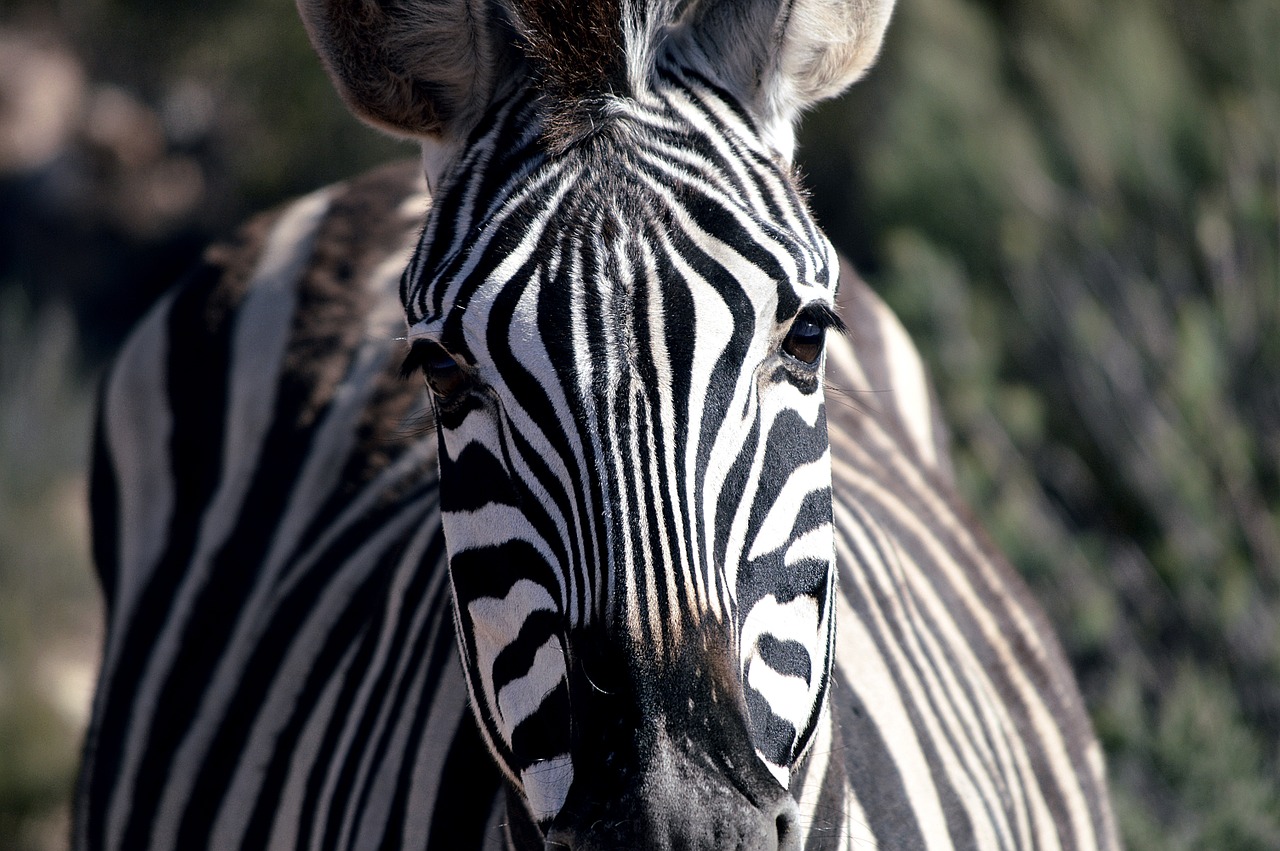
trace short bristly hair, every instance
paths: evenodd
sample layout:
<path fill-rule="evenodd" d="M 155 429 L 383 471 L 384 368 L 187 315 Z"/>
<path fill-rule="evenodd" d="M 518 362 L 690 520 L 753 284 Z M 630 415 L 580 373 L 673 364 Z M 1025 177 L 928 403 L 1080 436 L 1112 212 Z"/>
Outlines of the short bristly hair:
<path fill-rule="evenodd" d="M 441 169 L 506 85 L 525 83 L 536 87 L 544 100 L 544 132 L 551 147 L 564 147 L 607 115 L 610 99 L 640 96 L 648 85 L 663 48 L 672 42 L 704 57 L 703 69 L 736 95 L 783 157 L 792 156 L 792 127 L 801 110 L 841 91 L 864 73 L 876 58 L 894 0 L 661 0 L 649 3 L 616 0 L 296 0 L 312 41 L 345 101 L 362 119 L 393 134 L 421 138 L 437 151 L 430 159 Z"/>

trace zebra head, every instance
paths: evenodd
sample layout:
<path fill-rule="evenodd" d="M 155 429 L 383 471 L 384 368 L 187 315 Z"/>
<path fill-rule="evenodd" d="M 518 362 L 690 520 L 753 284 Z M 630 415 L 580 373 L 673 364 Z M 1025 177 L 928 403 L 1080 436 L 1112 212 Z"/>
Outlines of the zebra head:
<path fill-rule="evenodd" d="M 833 545 L 830 464 L 821 382 L 824 334 L 833 328 L 837 261 L 796 189 L 790 166 L 797 111 L 841 90 L 868 67 L 878 48 L 892 0 L 705 0 L 695 3 L 415 0 L 391 4 L 298 0 L 311 36 L 345 98 L 358 114 L 381 127 L 422 139 L 433 208 L 401 289 L 412 343 L 406 370 L 424 373 L 436 406 L 441 462 L 441 503 L 459 640 L 476 720 L 528 813 L 529 834 L 553 847 L 792 848 L 794 805 L 785 788 L 824 711 L 833 639 Z"/>

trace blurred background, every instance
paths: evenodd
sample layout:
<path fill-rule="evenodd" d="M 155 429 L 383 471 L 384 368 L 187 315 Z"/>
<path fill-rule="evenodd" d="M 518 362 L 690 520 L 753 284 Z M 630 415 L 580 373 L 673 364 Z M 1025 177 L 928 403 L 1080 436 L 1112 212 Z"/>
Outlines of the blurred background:
<path fill-rule="evenodd" d="M 904 320 L 930 363 L 952 426 L 963 493 L 1047 607 L 1072 658 L 1107 754 L 1120 824 L 1129 849 L 1280 849 L 1280 3 L 1263 0 L 902 0 L 879 67 L 849 95 L 813 113 L 803 126 L 801 162 L 820 221 Z M 100 602 L 89 564 L 84 479 L 95 383 L 129 326 L 209 241 L 251 212 L 413 150 L 375 135 L 348 117 L 318 67 L 289 0 L 0 0 L 0 851 L 66 847 L 67 807 L 101 639 Z"/>

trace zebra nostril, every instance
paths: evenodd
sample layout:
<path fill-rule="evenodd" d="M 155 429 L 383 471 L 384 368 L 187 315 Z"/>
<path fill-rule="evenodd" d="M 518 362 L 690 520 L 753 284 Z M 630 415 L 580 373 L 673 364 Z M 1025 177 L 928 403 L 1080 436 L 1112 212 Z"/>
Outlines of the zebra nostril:
<path fill-rule="evenodd" d="M 775 842 L 774 847 L 780 851 L 801 851 L 801 835 L 798 822 L 798 810 L 794 800 L 789 796 L 785 796 L 776 807 L 774 814 Z"/>
<path fill-rule="evenodd" d="M 544 851 L 572 851 L 578 846 L 574 840 L 571 833 L 560 829 L 553 829 L 547 836 L 544 847 Z"/>

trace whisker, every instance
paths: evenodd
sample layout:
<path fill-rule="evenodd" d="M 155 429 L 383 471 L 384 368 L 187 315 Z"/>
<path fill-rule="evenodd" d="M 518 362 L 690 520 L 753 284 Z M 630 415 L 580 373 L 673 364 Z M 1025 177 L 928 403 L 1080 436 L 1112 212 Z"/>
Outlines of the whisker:
<path fill-rule="evenodd" d="M 438 427 L 438 422 L 433 407 L 427 407 L 405 417 L 395 431 L 393 439 L 400 441 L 420 440 L 434 436 Z"/>

